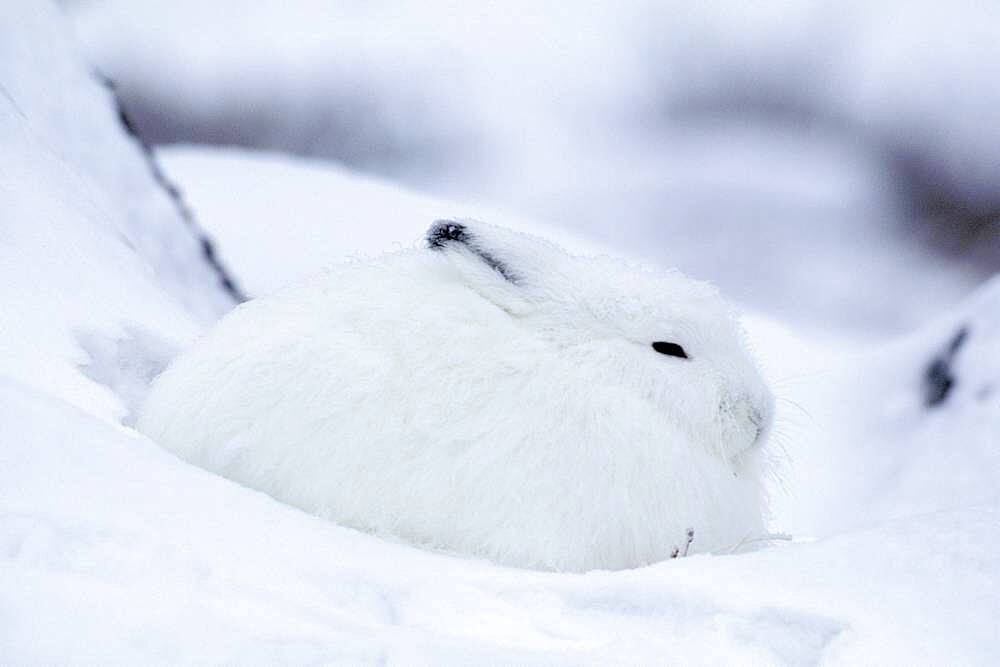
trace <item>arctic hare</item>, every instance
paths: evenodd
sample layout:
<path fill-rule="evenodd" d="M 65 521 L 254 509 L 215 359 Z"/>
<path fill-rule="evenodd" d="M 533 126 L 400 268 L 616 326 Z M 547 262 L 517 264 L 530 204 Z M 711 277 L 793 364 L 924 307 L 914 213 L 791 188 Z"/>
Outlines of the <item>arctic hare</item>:
<path fill-rule="evenodd" d="M 138 420 L 138 428 L 182 458 L 340 524 L 434 548 L 484 557 L 512 566 L 568 571 L 633 568 L 682 553 L 718 550 L 763 530 L 764 504 L 757 458 L 772 415 L 773 399 L 743 345 L 740 329 L 713 288 L 673 272 L 655 271 L 610 258 L 573 256 L 545 240 L 472 221 L 439 221 L 427 232 L 426 245 L 374 259 L 338 265 L 302 284 L 239 306 L 156 380 Z"/>

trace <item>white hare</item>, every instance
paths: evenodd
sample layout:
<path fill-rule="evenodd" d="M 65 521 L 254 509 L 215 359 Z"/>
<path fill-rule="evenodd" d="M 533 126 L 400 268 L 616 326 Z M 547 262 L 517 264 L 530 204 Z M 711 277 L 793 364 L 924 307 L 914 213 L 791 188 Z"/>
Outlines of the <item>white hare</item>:
<path fill-rule="evenodd" d="M 573 256 L 545 240 L 472 221 L 441 221 L 430 227 L 425 247 L 334 267 L 304 283 L 239 306 L 156 380 L 137 420 L 139 429 L 184 459 L 340 524 L 430 547 L 484 557 L 506 565 L 568 571 L 637 567 L 685 552 L 713 551 L 763 531 L 764 504 L 759 455 L 774 403 L 744 345 L 739 327 L 713 289 L 674 272 L 654 271 L 614 259 Z"/>

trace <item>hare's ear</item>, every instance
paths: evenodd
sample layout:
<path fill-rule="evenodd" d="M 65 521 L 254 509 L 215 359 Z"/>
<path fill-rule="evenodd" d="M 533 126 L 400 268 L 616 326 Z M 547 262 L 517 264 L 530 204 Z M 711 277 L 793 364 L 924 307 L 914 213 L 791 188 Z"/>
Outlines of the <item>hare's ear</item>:
<path fill-rule="evenodd" d="M 524 289 L 545 286 L 569 257 L 562 249 L 546 240 L 526 234 L 470 220 L 439 220 L 432 225 L 426 235 L 427 244 L 433 250 L 452 256 L 481 278 L 488 279 L 490 275 L 501 278 L 504 283 Z"/>
<path fill-rule="evenodd" d="M 438 220 L 432 224 L 426 235 L 427 244 L 432 250 L 445 251 L 452 249 L 462 249 L 470 253 L 508 282 L 517 284 L 518 278 L 505 261 L 500 259 L 494 251 L 487 247 L 481 235 L 471 230 L 468 222 L 453 220 Z"/>

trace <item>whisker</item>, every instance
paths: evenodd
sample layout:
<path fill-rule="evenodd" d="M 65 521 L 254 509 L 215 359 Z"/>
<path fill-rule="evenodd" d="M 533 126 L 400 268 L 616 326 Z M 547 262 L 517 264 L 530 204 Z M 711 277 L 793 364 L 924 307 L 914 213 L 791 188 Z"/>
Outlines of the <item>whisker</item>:
<path fill-rule="evenodd" d="M 761 542 L 784 541 L 794 541 L 794 536 L 784 533 L 767 533 L 755 537 L 751 537 L 752 533 L 751 531 L 735 544 L 730 547 L 713 552 L 717 554 L 732 554 L 741 547 L 747 544 Z"/>
<path fill-rule="evenodd" d="M 778 396 L 774 397 L 777 401 L 781 401 L 790 405 L 798 409 L 811 423 L 815 424 L 815 421 L 811 414 L 802 405 L 795 401 L 784 396 Z"/>

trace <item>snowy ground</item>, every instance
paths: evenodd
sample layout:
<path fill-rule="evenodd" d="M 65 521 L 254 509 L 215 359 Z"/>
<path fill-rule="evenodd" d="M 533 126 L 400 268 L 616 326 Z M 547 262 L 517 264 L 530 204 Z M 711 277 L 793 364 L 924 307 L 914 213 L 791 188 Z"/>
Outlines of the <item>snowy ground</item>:
<path fill-rule="evenodd" d="M 986 663 L 995 658 L 993 606 L 1000 592 L 995 571 L 997 510 L 983 508 L 944 512 L 885 524 L 823 540 L 737 556 L 693 557 L 629 572 L 560 575 L 511 570 L 383 542 L 302 514 L 270 499 L 177 461 L 144 438 L 12 382 L 3 382 L 3 519 L 0 529 L 2 616 L 0 643 L 7 663 L 160 663 L 165 662 L 454 664 L 478 661 L 505 664 L 817 663 Z"/>
<path fill-rule="evenodd" d="M 745 553 L 687 557 L 632 571 L 570 575 L 520 571 L 378 540 L 312 517 L 175 459 L 125 425 L 148 377 L 231 302 L 202 257 L 198 240 L 162 195 L 139 149 L 117 123 L 113 101 L 81 64 L 54 11 L 27 2 L 0 9 L 0 149 L 8 158 L 0 169 L 0 296 L 0 662 L 7 664 L 317 663 L 368 664 L 994 664 L 1000 657 L 995 637 L 1000 595 L 1000 452 L 995 437 L 1000 430 L 1000 284 L 995 280 L 903 339 L 860 338 L 855 330 L 816 333 L 750 314 L 746 322 L 780 399 L 777 441 L 786 452 L 782 483 L 774 486 L 774 528 L 795 536 Z M 420 195 L 328 165 L 231 150 L 180 148 L 162 152 L 162 163 L 219 245 L 223 260 L 254 294 L 264 293 L 330 260 L 410 244 L 435 217 L 472 214 L 515 227 L 546 229 L 530 219 Z M 569 246 L 587 248 L 590 242 L 551 232 Z"/>

